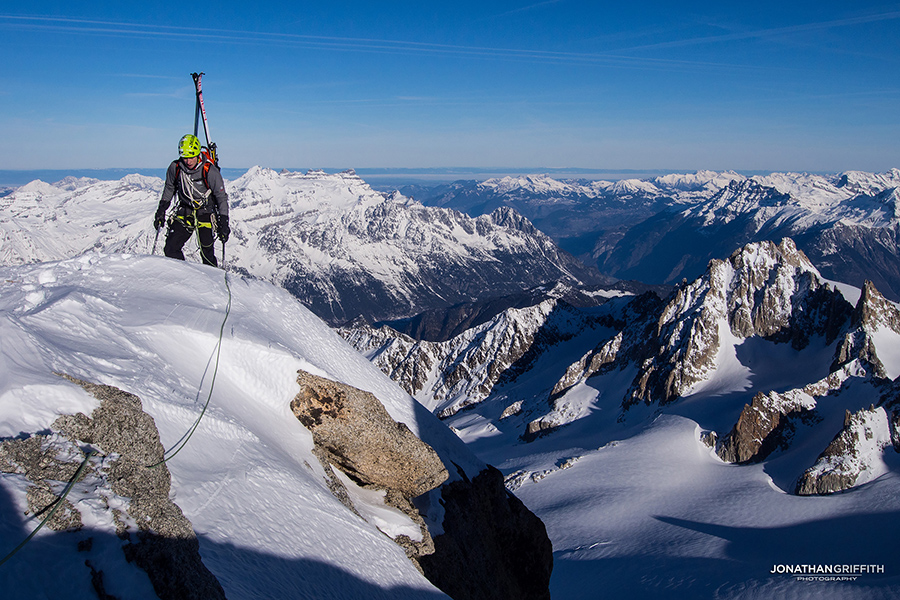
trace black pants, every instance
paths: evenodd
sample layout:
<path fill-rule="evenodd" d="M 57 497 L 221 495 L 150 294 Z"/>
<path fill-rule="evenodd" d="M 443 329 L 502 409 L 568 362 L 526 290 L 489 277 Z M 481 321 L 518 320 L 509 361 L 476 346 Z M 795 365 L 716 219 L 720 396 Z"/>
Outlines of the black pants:
<path fill-rule="evenodd" d="M 165 256 L 184 261 L 184 255 L 182 249 L 184 245 L 192 235 L 194 228 L 193 215 L 178 216 L 172 220 L 168 228 L 164 252 Z M 215 240 L 212 227 L 212 214 L 197 216 L 196 224 L 203 263 L 217 267 L 217 261 L 214 251 L 214 244 Z"/>

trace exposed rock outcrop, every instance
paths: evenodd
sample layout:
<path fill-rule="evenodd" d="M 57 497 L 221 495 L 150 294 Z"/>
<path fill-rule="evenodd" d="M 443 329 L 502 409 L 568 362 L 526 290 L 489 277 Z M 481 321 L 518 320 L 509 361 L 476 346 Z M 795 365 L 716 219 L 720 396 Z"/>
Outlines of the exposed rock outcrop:
<path fill-rule="evenodd" d="M 873 407 L 852 414 L 847 411 L 843 428 L 819 457 L 815 464 L 802 475 L 797 484 L 796 491 L 797 495 L 824 495 L 846 490 L 872 479 L 879 474 L 880 457 L 885 448 L 894 446 L 896 415 L 889 414 L 882 408 Z"/>
<path fill-rule="evenodd" d="M 734 427 L 717 445 L 716 452 L 723 461 L 735 463 L 749 463 L 762 461 L 778 448 L 785 448 L 795 427 L 795 419 L 808 419 L 812 417 L 816 399 L 806 390 L 796 390 L 785 394 L 780 394 L 773 392 L 756 394 L 749 405 L 745 405 Z"/>
<path fill-rule="evenodd" d="M 361 484 L 400 491 L 406 498 L 416 497 L 438 486 L 447 479 L 448 473 L 440 458 L 432 449 L 413 434 L 405 424 L 394 421 L 380 402 L 373 394 L 302 371 L 297 372 L 301 390 L 290 404 L 294 414 L 312 432 L 315 445 L 326 453 L 329 461 Z"/>
<path fill-rule="evenodd" d="M 80 463 L 85 460 L 86 454 L 81 448 L 56 434 L 36 434 L 28 437 L 3 440 L 0 444 L 0 472 L 23 474 L 30 484 L 26 492 L 28 510 L 26 514 L 41 515 L 50 510 L 58 498 L 49 482 L 69 482 L 77 473 Z M 63 499 L 55 514 L 49 518 L 45 526 L 54 531 L 80 530 L 82 526 L 81 514 L 68 499 Z"/>
<path fill-rule="evenodd" d="M 164 452 L 153 418 L 143 412 L 140 398 L 114 387 L 90 383 L 65 376 L 101 401 L 90 417 L 81 413 L 59 417 L 51 427 L 60 434 L 36 434 L 26 439 L 4 440 L 0 446 L 0 471 L 22 473 L 34 485 L 28 493 L 29 505 L 37 513 L 57 499 L 50 491 L 47 481 L 64 481 L 72 478 L 86 454 L 81 445 L 89 445 L 101 454 L 91 460 L 82 477 L 95 480 L 98 492 L 107 503 L 127 505 L 127 514 L 112 509 L 118 535 L 129 541 L 123 547 L 126 558 L 146 571 L 159 598 L 164 600 L 225 598 L 224 591 L 214 575 L 204 566 L 199 553 L 199 544 L 190 522 L 169 496 L 171 482 L 167 466 L 162 463 Z M 76 508 L 68 502 L 48 526 L 58 530 L 81 527 L 81 519 Z M 102 596 L 103 573 L 88 564 L 95 589 Z"/>
<path fill-rule="evenodd" d="M 386 490 L 386 502 L 402 510 L 422 526 L 423 540 L 396 539 L 429 580 L 456 600 L 475 600 L 491 598 L 518 600 L 549 598 L 549 578 L 552 567 L 552 548 L 542 522 L 505 488 L 499 472 L 491 466 L 470 480 L 461 469 L 456 469 L 458 475 L 446 483 L 448 473 L 441 459 L 432 448 L 417 438 L 404 424 L 395 422 L 373 394 L 299 370 L 300 392 L 291 404 L 294 414 L 312 433 L 320 458 L 328 471 L 332 464 L 363 487 Z M 434 537 L 425 525 L 429 510 L 437 507 L 440 513 Z M 352 503 L 336 482 L 332 482 L 332 492 L 352 508 Z"/>
<path fill-rule="evenodd" d="M 453 481 L 442 487 L 440 500 L 444 506 L 443 534 L 434 537 L 436 552 L 419 560 L 427 577 L 455 600 L 491 600 L 496 599 L 549 600 L 549 582 L 552 569 L 552 546 L 542 522 L 505 488 L 501 473 L 490 466 L 472 480 Z"/>

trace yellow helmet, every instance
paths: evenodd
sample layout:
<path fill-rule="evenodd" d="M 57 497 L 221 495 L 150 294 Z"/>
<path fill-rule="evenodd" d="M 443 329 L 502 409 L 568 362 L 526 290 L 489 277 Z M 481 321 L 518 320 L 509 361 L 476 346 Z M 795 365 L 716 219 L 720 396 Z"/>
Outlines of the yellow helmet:
<path fill-rule="evenodd" d="M 195 135 L 187 134 L 182 137 L 179 142 L 178 145 L 179 156 L 183 158 L 189 158 L 199 156 L 201 152 L 201 145 L 199 140 Z"/>

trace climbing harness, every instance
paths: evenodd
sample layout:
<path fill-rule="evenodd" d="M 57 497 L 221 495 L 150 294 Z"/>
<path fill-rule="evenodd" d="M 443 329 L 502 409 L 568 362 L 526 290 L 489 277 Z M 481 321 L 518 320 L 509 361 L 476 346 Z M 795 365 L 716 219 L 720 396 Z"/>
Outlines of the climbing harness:
<path fill-rule="evenodd" d="M 29 535 L 13 550 L 0 561 L 0 566 L 8 560 L 22 549 L 55 514 L 87 466 L 91 457 L 97 453 L 95 449 L 90 449 L 79 467 L 66 486 L 63 492 L 51 506 L 47 515 Z"/>
<path fill-rule="evenodd" d="M 172 215 L 171 221 L 178 221 L 188 231 L 193 232 L 201 257 L 201 262 L 208 264 L 204 257 L 206 249 L 214 247 L 215 239 L 217 231 L 216 224 L 216 219 L 213 217 L 214 213 L 210 215 L 210 221 L 200 220 L 197 215 L 197 209 L 192 209 L 189 213 Z M 200 228 L 210 229 L 212 242 L 210 245 L 206 246 L 200 238 Z M 224 254 L 223 256 L 223 270 L 224 268 Z"/>

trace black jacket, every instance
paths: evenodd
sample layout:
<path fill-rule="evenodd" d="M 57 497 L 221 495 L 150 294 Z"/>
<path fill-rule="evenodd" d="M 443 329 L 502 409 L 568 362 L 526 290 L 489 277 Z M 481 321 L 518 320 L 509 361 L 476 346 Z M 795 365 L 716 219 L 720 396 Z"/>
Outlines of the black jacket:
<path fill-rule="evenodd" d="M 203 170 L 204 163 L 202 159 L 194 169 L 188 169 L 182 161 L 178 159 L 170 164 L 167 171 L 165 184 L 158 212 L 166 212 L 173 197 L 177 194 L 179 201 L 179 211 L 189 212 L 196 208 L 198 216 L 210 214 L 215 212 L 223 216 L 228 216 L 228 198 L 225 188 L 224 181 L 217 167 L 210 165 L 204 183 Z"/>

